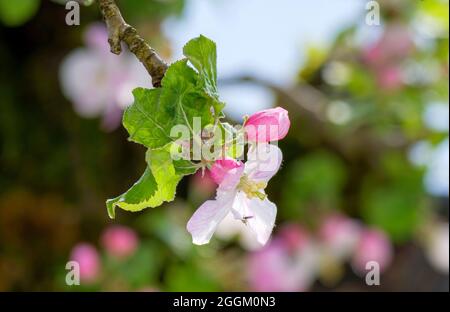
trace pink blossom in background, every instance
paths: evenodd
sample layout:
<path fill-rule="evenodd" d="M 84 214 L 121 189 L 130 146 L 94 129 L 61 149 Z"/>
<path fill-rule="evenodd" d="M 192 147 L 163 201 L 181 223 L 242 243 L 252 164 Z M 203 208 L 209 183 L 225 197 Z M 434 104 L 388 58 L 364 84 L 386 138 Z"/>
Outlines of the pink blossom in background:
<path fill-rule="evenodd" d="M 321 242 L 324 246 L 336 260 L 346 260 L 354 251 L 360 238 L 361 226 L 358 222 L 343 215 L 337 214 L 333 214 L 326 217 L 323 221 L 319 229 L 319 237 Z"/>
<path fill-rule="evenodd" d="M 76 49 L 66 56 L 60 67 L 60 82 L 63 94 L 72 102 L 75 111 L 81 116 L 87 118 L 102 117 L 102 127 L 106 130 L 114 130 L 120 123 L 123 109 L 133 102 L 132 90 L 137 87 L 151 87 L 151 80 L 144 68 L 133 55 L 124 49 L 121 55 L 112 54 L 109 49 L 107 30 L 102 24 L 97 23 L 89 26 L 86 31 L 84 39 L 86 47 Z"/>
<path fill-rule="evenodd" d="M 387 67 L 379 69 L 381 70 L 376 71 L 376 76 L 377 82 L 380 87 L 385 90 L 396 90 L 402 87 L 403 83 L 402 74 L 400 68 L 392 66 L 393 67 Z"/>
<path fill-rule="evenodd" d="M 288 133 L 290 126 L 290 122 L 288 114 L 288 111 L 280 107 L 275 107 L 277 108 L 268 109 L 255 113 L 248 118 L 244 125 L 248 140 L 255 142 L 262 142 L 277 141 L 283 139 Z"/>
<path fill-rule="evenodd" d="M 101 242 L 103 246 L 109 254 L 115 257 L 120 258 L 125 258 L 131 256 L 136 250 L 138 246 L 139 241 L 136 233 L 131 229 L 127 227 L 118 225 L 114 225 L 107 228 L 103 233 L 101 237 Z"/>
<path fill-rule="evenodd" d="M 291 251 L 299 250 L 303 250 L 312 241 L 310 235 L 306 230 L 299 226 L 295 224 L 287 224 L 282 227 L 278 233 L 278 237 L 282 240 L 286 248 Z"/>
<path fill-rule="evenodd" d="M 401 87 L 403 84 L 401 68 L 399 64 L 410 56 L 414 49 L 414 44 L 411 33 L 407 26 L 399 24 L 392 24 L 387 26 L 380 40 L 363 51 L 363 60 L 368 64 L 375 76 L 378 85 L 384 90 L 395 90 Z"/>
<path fill-rule="evenodd" d="M 70 257 L 71 261 L 75 261 L 78 262 L 80 269 L 80 280 L 84 282 L 89 283 L 95 282 L 99 275 L 100 271 L 100 258 L 97 249 L 92 245 L 88 243 L 79 243 L 72 249 Z"/>
<path fill-rule="evenodd" d="M 314 281 L 318 270 L 319 256 L 318 250 L 306 232 L 301 227 L 294 225 L 286 225 L 280 232 L 270 243 L 263 248 L 250 254 L 247 265 L 248 278 L 250 289 L 254 291 L 272 291 L 276 292 L 289 291 L 307 291 Z"/>
<path fill-rule="evenodd" d="M 375 229 L 367 229 L 362 232 L 352 260 L 352 266 L 355 271 L 360 274 L 364 274 L 367 272 L 366 265 L 369 261 L 374 261 L 378 262 L 381 271 L 384 271 L 391 263 L 393 256 L 393 248 L 389 239 L 382 231 Z"/>
<path fill-rule="evenodd" d="M 366 48 L 363 52 L 363 58 L 370 66 L 377 67 L 381 66 L 383 67 L 388 64 L 393 65 L 407 57 L 414 51 L 414 44 L 411 32 L 406 25 L 396 24 L 391 24 L 387 26 L 381 38 L 376 42 Z"/>

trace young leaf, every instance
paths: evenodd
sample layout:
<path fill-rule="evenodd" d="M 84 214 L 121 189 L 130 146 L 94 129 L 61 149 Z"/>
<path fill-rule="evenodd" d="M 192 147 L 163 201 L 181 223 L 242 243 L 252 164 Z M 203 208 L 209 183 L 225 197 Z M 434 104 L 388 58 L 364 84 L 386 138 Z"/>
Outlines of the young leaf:
<path fill-rule="evenodd" d="M 216 44 L 211 40 L 201 35 L 200 36 L 191 40 L 184 46 L 183 51 L 184 54 L 199 73 L 200 79 L 203 88 L 205 92 L 212 100 L 212 106 L 214 107 L 216 114 L 220 113 L 224 106 L 219 100 L 217 85 L 217 64 L 216 66 L 217 59 Z"/>
<path fill-rule="evenodd" d="M 142 144 L 150 148 L 157 148 L 165 145 L 171 141 L 170 134 L 170 129 L 167 129 L 167 122 L 158 109 L 161 89 L 151 89 L 137 88 L 133 90 L 134 99 L 134 103 L 124 111 L 123 124 L 130 135 L 129 140 Z"/>
<path fill-rule="evenodd" d="M 176 187 L 183 175 L 194 173 L 196 169 L 192 165 L 189 161 L 177 161 L 175 166 L 170 155 L 169 149 L 159 149 L 157 150 L 148 150 L 146 156 L 148 166 L 143 175 L 128 191 L 121 195 L 106 202 L 108 213 L 111 218 L 115 218 L 115 208 L 118 207 L 124 210 L 131 211 L 139 211 L 149 207 L 156 207 L 160 205 L 164 202 L 168 202 L 174 199 L 176 191 Z"/>
<path fill-rule="evenodd" d="M 191 40 L 184 46 L 183 51 L 184 54 L 192 64 L 198 71 L 202 80 L 205 84 L 205 88 L 208 94 L 213 97 L 218 98 L 217 83 L 217 79 L 216 60 L 217 56 L 216 49 L 216 44 L 209 39 L 201 35 L 198 37 Z"/>
<path fill-rule="evenodd" d="M 147 167 L 144 173 L 141 177 L 128 191 L 121 195 L 115 198 L 106 200 L 106 204 L 107 208 L 110 218 L 115 218 L 115 207 L 117 206 L 125 210 L 132 211 L 138 211 L 143 209 L 147 207 L 147 201 L 155 195 L 157 188 L 157 184 L 155 179 L 149 167 Z"/>
<path fill-rule="evenodd" d="M 151 149 L 161 148 L 175 140 L 170 135 L 172 127 L 176 125 L 185 125 L 192 133 L 194 126 L 194 117 L 198 117 L 201 122 L 201 127 L 213 122 L 213 120 L 208 99 L 198 87 L 198 74 L 191 68 L 187 64 L 187 60 L 182 60 L 171 65 L 167 71 L 162 81 L 162 88 L 158 89 L 152 89 L 136 88 L 133 92 L 135 100 L 133 104 L 125 111 L 123 119 L 123 124 L 129 133 L 132 141 L 142 144 Z"/>

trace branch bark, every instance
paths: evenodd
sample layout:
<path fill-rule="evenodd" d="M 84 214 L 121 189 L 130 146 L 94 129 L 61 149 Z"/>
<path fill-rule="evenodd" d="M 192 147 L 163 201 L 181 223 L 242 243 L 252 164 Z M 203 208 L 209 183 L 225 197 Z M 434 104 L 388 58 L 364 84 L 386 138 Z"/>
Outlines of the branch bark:
<path fill-rule="evenodd" d="M 156 52 L 156 51 L 147 44 L 142 37 L 140 37 L 135 28 L 125 22 L 117 5 L 114 0 L 98 0 L 100 10 L 106 23 L 109 38 L 108 41 L 110 45 L 112 53 L 119 55 L 122 51 L 121 42 L 123 42 L 127 45 L 129 49 L 138 59 L 144 66 L 152 79 L 153 87 L 160 87 L 162 79 L 168 67 L 168 66 L 160 56 Z"/>

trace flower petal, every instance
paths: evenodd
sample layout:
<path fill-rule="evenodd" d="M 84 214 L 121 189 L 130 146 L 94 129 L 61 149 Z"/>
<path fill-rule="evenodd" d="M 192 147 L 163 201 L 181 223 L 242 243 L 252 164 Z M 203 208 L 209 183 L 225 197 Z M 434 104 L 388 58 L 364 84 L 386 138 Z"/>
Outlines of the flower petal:
<path fill-rule="evenodd" d="M 239 182 L 242 175 L 244 171 L 244 165 L 238 165 L 240 166 L 229 170 L 228 171 L 223 178 L 219 186 L 218 191 L 218 195 L 219 197 L 219 193 L 225 193 L 235 189 Z"/>
<path fill-rule="evenodd" d="M 280 167 L 282 160 L 282 152 L 276 145 L 263 143 L 252 145 L 248 152 L 247 156 L 248 160 L 245 164 L 245 172 L 251 180 L 258 181 L 262 181 L 266 182 L 272 178 L 276 174 Z"/>
<path fill-rule="evenodd" d="M 232 170 L 236 168 L 241 167 L 243 166 L 242 162 L 226 158 L 228 159 L 222 159 L 216 160 L 210 169 L 211 176 L 214 181 L 215 182 L 220 185 L 223 181 L 228 173 Z"/>
<path fill-rule="evenodd" d="M 229 192 L 220 196 L 215 200 L 209 200 L 202 204 L 195 212 L 187 224 L 187 230 L 192 236 L 193 244 L 200 245 L 207 244 L 210 240 L 218 225 L 230 211 L 235 192 Z"/>
<path fill-rule="evenodd" d="M 256 235 L 257 239 L 260 244 L 265 245 L 268 240 L 269 239 L 275 224 L 277 209 L 276 205 L 267 199 L 261 200 L 257 198 L 247 199 L 247 205 L 252 213 L 252 217 L 247 219 L 249 227 L 253 230 Z"/>
<path fill-rule="evenodd" d="M 239 220 L 243 220 L 246 218 L 253 217 L 253 212 L 249 209 L 248 204 L 248 199 L 247 195 L 243 192 L 239 191 L 236 195 L 233 202 L 231 211 L 235 219 Z"/>

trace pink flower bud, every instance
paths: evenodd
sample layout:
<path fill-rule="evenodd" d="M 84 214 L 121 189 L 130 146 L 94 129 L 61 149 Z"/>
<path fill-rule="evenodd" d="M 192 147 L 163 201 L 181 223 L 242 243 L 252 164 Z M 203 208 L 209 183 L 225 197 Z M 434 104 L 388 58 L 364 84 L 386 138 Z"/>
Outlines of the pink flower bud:
<path fill-rule="evenodd" d="M 233 159 L 223 159 L 219 160 L 216 160 L 212 167 L 210 169 L 210 173 L 211 177 L 215 183 L 220 184 L 222 183 L 225 177 L 229 172 L 230 170 L 244 166 L 243 165 L 243 164 Z"/>
<path fill-rule="evenodd" d="M 88 243 L 78 243 L 72 250 L 70 260 L 78 262 L 80 270 L 80 279 L 85 282 L 90 283 L 95 282 L 99 274 L 100 268 L 100 260 L 99 255 L 95 247 Z"/>
<path fill-rule="evenodd" d="M 244 127 L 249 141 L 262 142 L 277 141 L 283 139 L 287 134 L 289 130 L 290 126 L 290 121 L 288 115 L 288 111 L 280 107 L 276 107 L 278 108 L 269 109 L 261 111 L 252 115 L 245 123 Z"/>
<path fill-rule="evenodd" d="M 132 255 L 135 251 L 138 245 L 138 238 L 135 232 L 129 228 L 124 226 L 119 226 L 117 225 L 108 227 L 103 233 L 101 238 L 101 242 L 104 247 L 109 254 L 115 257 L 120 258 L 125 258 Z"/>
<path fill-rule="evenodd" d="M 385 270 L 388 267 L 392 260 L 393 254 L 392 246 L 387 236 L 382 232 L 378 230 L 374 229 L 370 229 L 362 232 L 360 239 L 356 248 L 355 253 L 353 257 L 352 265 L 355 271 L 361 274 L 367 273 L 366 264 L 371 261 L 377 262 L 379 266 L 381 271 Z"/>

